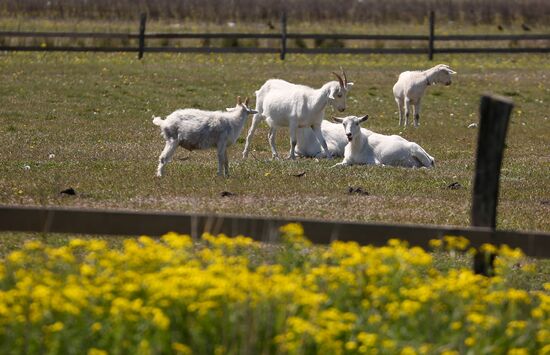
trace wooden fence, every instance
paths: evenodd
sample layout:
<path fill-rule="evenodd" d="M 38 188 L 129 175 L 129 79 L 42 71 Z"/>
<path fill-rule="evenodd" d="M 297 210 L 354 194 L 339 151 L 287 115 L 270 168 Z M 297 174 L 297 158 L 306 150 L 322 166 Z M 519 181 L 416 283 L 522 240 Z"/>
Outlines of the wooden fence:
<path fill-rule="evenodd" d="M 424 35 L 388 35 L 287 33 L 287 18 L 284 12 L 281 17 L 280 33 L 146 33 L 146 15 L 141 15 L 138 33 L 65 32 L 36 32 L 0 31 L 0 39 L 19 38 L 56 38 L 89 39 L 129 40 L 138 41 L 137 45 L 131 46 L 70 46 L 10 45 L 0 44 L 0 51 L 67 51 L 90 52 L 136 52 L 140 60 L 145 53 L 158 53 L 162 52 L 183 53 L 278 53 L 283 61 L 287 54 L 301 53 L 306 54 L 427 54 L 431 61 L 437 53 L 550 53 L 550 47 L 547 42 L 539 46 L 475 47 L 440 47 L 435 44 L 440 42 L 447 43 L 451 41 L 474 42 L 494 42 L 513 41 L 514 43 L 539 41 L 550 42 L 550 34 L 494 35 L 437 35 L 435 29 L 435 13 L 431 12 L 429 18 L 429 24 L 428 33 Z M 170 40 L 211 39 L 232 39 L 236 40 L 247 39 L 268 39 L 280 41 L 280 45 L 276 47 L 256 47 L 240 46 L 220 47 L 202 46 L 180 47 L 156 46 L 146 46 L 147 40 L 157 40 L 160 39 Z M 425 47 L 400 47 L 380 48 L 376 47 L 340 48 L 296 48 L 288 46 L 288 40 L 317 40 L 406 42 L 425 43 Z"/>
<path fill-rule="evenodd" d="M 481 99 L 478 145 L 472 207 L 472 227 L 385 224 L 381 223 L 357 223 L 291 218 L 270 218 L 239 216 L 102 210 L 93 210 L 45 207 L 0 206 L 0 231 L 27 231 L 49 233 L 70 233 L 120 235 L 145 235 L 158 236 L 170 231 L 188 234 L 196 238 L 204 232 L 223 233 L 232 236 L 241 234 L 266 242 L 274 241 L 278 236 L 278 228 L 286 223 L 297 222 L 302 223 L 306 234 L 315 244 L 326 244 L 334 240 L 353 241 L 363 244 L 383 245 L 391 238 L 399 238 L 417 246 L 428 247 L 429 240 L 449 235 L 468 237 L 475 248 L 484 243 L 503 244 L 522 249 L 527 255 L 542 258 L 550 258 L 550 233 L 495 230 L 500 170 L 507 127 L 513 104 L 507 99 L 498 96 L 486 95 Z"/>
<path fill-rule="evenodd" d="M 397 238 L 408 241 L 410 245 L 428 248 L 429 240 L 449 236 L 466 236 L 471 242 L 472 246 L 477 247 L 484 243 L 491 243 L 495 245 L 506 244 L 512 247 L 521 248 L 527 255 L 540 258 L 550 258 L 550 234 L 538 232 L 524 232 L 495 230 L 488 227 L 464 227 L 429 225 L 412 225 L 377 223 L 361 223 L 295 218 L 276 218 L 223 215 L 191 214 L 180 213 L 85 209 L 50 207 L 0 206 L 0 231 L 24 231 L 46 233 L 62 233 L 128 236 L 144 235 L 159 236 L 171 231 L 190 235 L 196 239 L 205 231 L 213 234 L 224 233 L 229 236 L 244 235 L 263 242 L 277 242 L 279 235 L 279 227 L 288 223 L 300 223 L 304 228 L 305 234 L 314 244 L 327 244 L 335 240 L 356 242 L 362 245 L 385 245 L 390 238 Z"/>

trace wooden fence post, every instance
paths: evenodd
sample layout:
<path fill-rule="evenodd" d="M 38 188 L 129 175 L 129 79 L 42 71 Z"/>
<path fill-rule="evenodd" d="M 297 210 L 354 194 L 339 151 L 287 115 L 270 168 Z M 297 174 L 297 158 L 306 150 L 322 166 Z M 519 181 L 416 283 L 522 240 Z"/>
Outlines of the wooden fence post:
<path fill-rule="evenodd" d="M 429 15 L 429 46 L 428 51 L 429 61 L 433 60 L 434 54 L 434 43 L 435 23 L 435 12 L 432 10 Z"/>
<path fill-rule="evenodd" d="M 510 115 L 514 104 L 507 98 L 497 96 L 485 95 L 481 98 L 480 111 L 480 118 L 475 176 L 473 193 L 471 222 L 471 226 L 489 227 L 493 229 L 496 227 L 496 211 L 498 199 L 499 182 L 501 165 L 505 143 L 505 139 Z"/>
<path fill-rule="evenodd" d="M 287 31 L 287 22 L 286 11 L 283 11 L 281 15 L 281 48 L 280 59 L 283 60 L 285 59 L 286 51 Z"/>
<path fill-rule="evenodd" d="M 513 106 L 511 100 L 503 97 L 491 95 L 484 95 L 481 100 L 478 142 L 471 214 L 471 226 L 488 227 L 494 230 L 496 226 L 496 218 L 498 199 L 500 173 L 507 129 L 510 116 Z M 474 272 L 486 275 L 492 275 L 494 255 L 487 255 L 478 251 L 474 260 Z"/>
<path fill-rule="evenodd" d="M 145 43 L 145 39 L 146 19 L 147 17 L 145 13 L 142 13 L 140 17 L 139 39 L 139 46 L 138 59 L 142 59 L 144 53 Z"/>

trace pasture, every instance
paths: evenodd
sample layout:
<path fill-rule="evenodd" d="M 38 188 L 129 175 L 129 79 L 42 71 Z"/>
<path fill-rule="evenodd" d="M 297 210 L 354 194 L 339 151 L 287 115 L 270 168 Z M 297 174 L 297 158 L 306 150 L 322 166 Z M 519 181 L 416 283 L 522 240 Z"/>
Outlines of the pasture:
<path fill-rule="evenodd" d="M 515 105 L 509 129 L 501 179 L 497 228 L 549 231 L 550 191 L 548 175 L 550 164 L 549 64 L 547 55 L 481 56 L 437 56 L 437 62 L 429 62 L 422 56 L 307 56 L 293 55 L 283 62 L 273 55 L 148 55 L 140 62 L 131 54 L 67 54 L 5 53 L 0 56 L 0 130 L 0 203 L 182 211 L 271 216 L 288 216 L 381 222 L 468 225 L 477 131 L 466 127 L 477 121 L 480 93 L 491 92 L 512 97 Z M 164 142 L 151 120 L 152 114 L 164 116 L 179 108 L 192 107 L 213 110 L 234 106 L 236 95 L 254 97 L 254 93 L 266 79 L 276 77 L 317 87 L 334 78 L 329 73 L 343 66 L 355 85 L 349 96 L 346 114 L 370 114 L 366 127 L 383 134 L 398 134 L 419 144 L 436 159 L 436 168 L 431 170 L 370 166 L 356 166 L 330 170 L 337 161 L 307 159 L 272 161 L 267 141 L 267 126 L 263 123 L 253 141 L 253 151 L 247 160 L 241 159 L 245 130 L 236 145 L 229 147 L 230 178 L 216 177 L 217 158 L 214 151 L 178 151 L 162 179 L 155 178 L 155 170 Z M 430 87 L 424 100 L 420 128 L 398 128 L 398 112 L 390 90 L 401 70 L 429 68 L 437 63 L 446 63 L 458 72 L 451 87 Z M 290 146 L 287 132 L 281 130 L 276 144 L 282 157 Z M 348 187 L 361 187 L 368 195 L 349 195 Z M 76 196 L 63 195 L 59 192 L 70 187 L 76 190 Z M 455 181 L 461 185 L 457 190 L 446 188 Z M 232 192 L 231 196 L 221 197 L 223 191 Z M 326 117 L 334 113 L 328 108 Z"/>

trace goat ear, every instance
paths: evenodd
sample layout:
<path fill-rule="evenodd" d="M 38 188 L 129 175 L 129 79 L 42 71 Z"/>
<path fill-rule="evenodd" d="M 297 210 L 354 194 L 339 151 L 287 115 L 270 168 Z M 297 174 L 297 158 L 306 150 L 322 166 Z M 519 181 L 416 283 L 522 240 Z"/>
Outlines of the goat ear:
<path fill-rule="evenodd" d="M 359 119 L 359 123 L 361 123 L 367 121 L 367 120 L 369 117 L 368 113 L 367 115 L 366 115 Z"/>
<path fill-rule="evenodd" d="M 348 82 L 346 85 L 346 89 L 349 90 L 353 87 L 354 83 L 352 82 Z"/>
<path fill-rule="evenodd" d="M 333 100 L 335 99 L 334 94 L 335 94 L 335 90 L 331 89 L 329 92 L 328 97 L 329 99 Z"/>
<path fill-rule="evenodd" d="M 456 74 L 457 74 L 455 71 L 449 68 L 446 68 L 446 70 L 450 73 L 448 74 L 453 74 L 451 75 Z"/>
<path fill-rule="evenodd" d="M 331 117 L 333 121 L 339 123 L 343 123 L 343 119 L 335 116 L 333 116 Z"/>
<path fill-rule="evenodd" d="M 244 103 L 245 106 L 248 106 L 249 99 L 250 98 L 246 97 Z"/>
<path fill-rule="evenodd" d="M 237 105 L 239 105 L 243 102 L 242 101 L 240 96 L 237 96 Z"/>

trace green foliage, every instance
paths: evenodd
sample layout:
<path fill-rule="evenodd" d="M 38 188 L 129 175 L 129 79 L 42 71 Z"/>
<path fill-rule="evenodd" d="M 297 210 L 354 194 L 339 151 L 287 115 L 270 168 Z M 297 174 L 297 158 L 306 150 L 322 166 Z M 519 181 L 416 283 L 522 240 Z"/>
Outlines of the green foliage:
<path fill-rule="evenodd" d="M 134 239 L 118 239 L 118 246 L 109 246 L 104 240 L 72 238 L 53 247 L 52 240 L 30 241 L 0 260 L 0 349 L 2 353 L 149 354 L 153 353 L 172 354 L 316 354 L 320 353 L 353 354 L 406 354 L 507 353 L 518 354 L 545 353 L 549 350 L 550 283 L 539 280 L 538 291 L 529 291 L 509 285 L 509 274 L 514 267 L 516 275 L 530 275 L 536 271 L 530 261 L 516 268 L 518 262 L 524 262 L 520 251 L 501 246 L 493 278 L 476 275 L 466 267 L 440 268 L 431 254 L 393 238 L 384 247 L 360 246 L 355 243 L 333 242 L 327 247 L 312 247 L 298 224 L 281 227 L 283 245 L 275 246 L 258 243 L 247 237 L 204 234 L 198 244 L 188 236 L 169 233 L 156 240 L 144 236 Z M 458 246 L 462 238 L 446 238 Z M 446 257 L 453 260 L 457 254 L 451 253 Z"/>
<path fill-rule="evenodd" d="M 265 27 L 274 28 L 272 22 L 278 21 L 282 10 L 286 9 L 289 16 L 296 20 L 312 22 L 331 20 L 369 24 L 391 23 L 398 21 L 404 23 L 425 23 L 430 10 L 436 11 L 438 20 L 452 23 L 485 24 L 504 25 L 508 27 L 517 23 L 526 22 L 531 25 L 548 23 L 548 2 L 541 0 L 497 0 L 482 2 L 468 1 L 437 2 L 425 0 L 395 0 L 375 1 L 369 0 L 350 2 L 344 4 L 329 0 L 318 0 L 314 2 L 303 0 L 295 0 L 287 8 L 284 1 L 234 0 L 230 2 L 222 2 L 215 0 L 189 0 L 177 2 L 169 0 L 143 0 L 138 3 L 130 0 L 117 0 L 109 2 L 66 1 L 57 3 L 29 0 L 4 0 L 0 5 L 0 16 L 21 16 L 66 19 L 74 18 L 81 19 L 109 20 L 116 19 L 122 20 L 137 19 L 141 13 L 147 13 L 149 17 L 155 20 L 190 20 L 221 23 L 229 21 L 241 21 L 245 22 L 256 21 L 263 22 Z"/>

